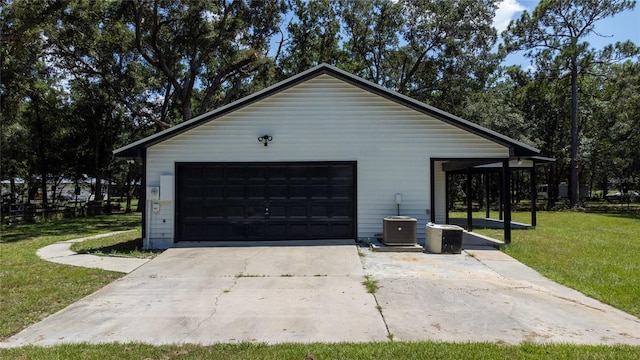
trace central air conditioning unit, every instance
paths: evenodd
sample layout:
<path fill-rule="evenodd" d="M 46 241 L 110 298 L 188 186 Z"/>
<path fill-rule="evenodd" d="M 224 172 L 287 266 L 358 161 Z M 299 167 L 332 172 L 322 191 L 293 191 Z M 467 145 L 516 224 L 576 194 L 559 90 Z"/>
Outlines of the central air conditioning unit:
<path fill-rule="evenodd" d="M 382 242 L 386 245 L 416 245 L 417 241 L 417 219 L 405 216 L 390 216 L 383 219 L 383 238 Z"/>

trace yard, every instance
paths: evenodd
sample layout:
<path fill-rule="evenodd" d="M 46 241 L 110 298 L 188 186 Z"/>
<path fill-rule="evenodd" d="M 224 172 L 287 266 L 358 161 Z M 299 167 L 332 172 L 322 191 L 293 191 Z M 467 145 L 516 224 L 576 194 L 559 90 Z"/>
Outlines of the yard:
<path fill-rule="evenodd" d="M 640 251 L 640 219 L 639 215 L 592 214 L 569 212 L 540 212 L 537 230 L 514 231 L 512 244 L 503 250 L 551 278 L 615 306 L 636 316 L 640 316 L 640 305 L 634 300 L 640 298 L 640 259 L 637 255 Z M 151 358 L 176 359 L 202 358 L 219 359 L 304 359 L 306 354 L 312 354 L 318 359 L 348 358 L 353 359 L 437 358 L 442 359 L 475 358 L 492 358 L 539 359 L 554 358 L 633 359 L 640 358 L 640 347 L 619 346 L 611 347 L 600 346 L 550 345 L 525 344 L 516 346 L 483 343 L 461 344 L 429 342 L 408 343 L 400 342 L 358 344 L 285 344 L 281 345 L 247 344 L 222 344 L 211 346 L 183 345 L 154 346 L 141 344 L 63 345 L 50 348 L 32 347 L 0 350 L 0 357 L 10 359 L 38 358 L 93 359 Z M 110 231 L 136 228 L 141 220 L 138 214 L 62 220 L 2 228 L 0 247 L 0 306 L 2 313 L 0 328 L 0 340 L 5 338 L 122 276 L 118 273 L 53 264 L 40 260 L 35 253 L 37 249 L 55 242 Z M 480 230 L 478 232 L 500 238 L 502 231 Z M 514 220 L 526 222 L 528 213 L 514 213 Z M 119 241 L 131 243 L 131 247 L 137 246 L 130 236 Z M 113 243 L 106 243 L 100 246 L 113 249 Z M 126 252 L 126 249 L 116 247 L 118 252 Z"/>

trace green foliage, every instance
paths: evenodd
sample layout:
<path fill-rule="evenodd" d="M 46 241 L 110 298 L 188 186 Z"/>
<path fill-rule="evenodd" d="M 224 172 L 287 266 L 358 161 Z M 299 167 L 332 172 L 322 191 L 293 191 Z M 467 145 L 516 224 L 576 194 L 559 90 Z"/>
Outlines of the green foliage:
<path fill-rule="evenodd" d="M 176 1 L 155 0 L 146 2 L 123 2 L 127 25 L 135 32 L 134 40 L 135 48 L 146 64 L 154 69 L 164 91 L 164 109 L 172 109 L 180 114 L 179 121 L 189 120 L 192 116 L 192 108 L 196 108 L 199 114 L 230 102 L 243 95 L 242 88 L 264 63 L 269 61 L 265 55 L 272 35 L 276 32 L 279 21 L 286 8 L 285 2 L 279 0 L 246 2 L 242 1 L 198 1 L 185 6 Z M 194 89 L 198 83 L 200 89 Z"/>
<path fill-rule="evenodd" d="M 640 58 L 621 63 L 598 67 L 597 72 L 608 74 L 606 80 L 596 78 L 582 87 L 585 93 L 589 95 L 587 105 L 589 109 L 583 143 L 583 152 L 590 175 L 589 182 L 595 187 L 602 189 L 609 189 L 610 183 L 616 189 L 620 191 L 625 183 L 627 188 L 637 188 L 640 177 L 640 159 L 637 155 L 637 150 L 640 146 L 640 85 Z"/>
<path fill-rule="evenodd" d="M 535 59 L 539 68 L 552 70 L 570 76 L 570 84 L 566 93 L 571 95 L 570 116 L 571 131 L 563 135 L 571 139 L 570 148 L 570 202 L 572 207 L 578 207 L 579 183 L 578 163 L 579 143 L 579 123 L 578 98 L 580 78 L 589 72 L 595 63 L 606 63 L 611 61 L 614 53 L 611 47 L 600 52 L 590 49 L 585 38 L 594 32 L 594 26 L 599 21 L 635 6 L 635 1 L 623 0 L 594 1 L 588 0 L 554 1 L 549 0 L 540 2 L 531 15 L 525 11 L 519 19 L 510 23 L 508 29 L 504 32 L 505 46 L 508 51 L 527 50 L 527 55 Z M 628 56 L 638 52 L 630 43 L 625 46 L 618 46 L 618 53 Z"/>
<path fill-rule="evenodd" d="M 371 275 L 365 275 L 365 279 L 362 283 L 366 288 L 369 293 L 373 294 L 377 291 L 378 287 L 378 281 L 372 278 Z"/>
<path fill-rule="evenodd" d="M 340 49 L 341 31 L 339 4 L 334 0 L 325 0 L 309 1 L 295 0 L 292 10 L 294 17 L 287 27 L 289 38 L 285 49 L 281 49 L 275 56 L 284 71 L 283 76 L 288 77 L 299 73 L 321 63 L 336 65 L 345 61 L 345 53 Z M 286 51 L 283 57 L 279 59 L 282 50 Z"/>
<path fill-rule="evenodd" d="M 581 160 L 580 182 L 605 189 L 639 181 L 640 159 L 634 151 L 638 148 L 639 90 L 638 46 L 628 42 L 593 50 L 584 40 L 597 22 L 633 7 L 634 1 L 541 1 L 532 13 L 526 12 L 503 33 L 505 45 L 496 50 L 497 34 L 492 25 L 498 0 L 313 0 L 225 1 L 205 0 L 187 3 L 170 0 L 118 1 L 103 0 L 13 1 L 2 7 L 1 37 L 0 136 L 2 179 L 26 179 L 26 188 L 43 187 L 42 179 L 76 179 L 88 174 L 91 178 L 115 180 L 123 192 L 133 193 L 133 184 L 141 179 L 140 169 L 113 158 L 114 149 L 255 92 L 322 62 L 330 63 L 373 82 L 435 106 L 542 149 L 543 155 L 558 159 L 556 163 L 545 167 L 541 180 L 552 185 L 569 180 L 569 173 L 577 174 L 577 159 Z M 499 64 L 508 51 L 527 50 L 536 68 L 528 71 L 518 67 L 499 69 Z M 577 109 L 578 87 L 581 101 Z"/>

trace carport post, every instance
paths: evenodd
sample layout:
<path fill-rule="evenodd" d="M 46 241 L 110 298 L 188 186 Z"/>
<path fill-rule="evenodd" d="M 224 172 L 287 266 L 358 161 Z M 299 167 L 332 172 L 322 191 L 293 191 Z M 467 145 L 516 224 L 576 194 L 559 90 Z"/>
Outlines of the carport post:
<path fill-rule="evenodd" d="M 472 178 L 471 171 L 471 167 L 467 167 L 466 172 L 466 185 L 467 207 L 467 229 L 469 232 L 473 231 L 473 227 L 472 220 L 473 222 L 472 207 L 472 195 L 471 197 L 472 189 L 471 182 Z"/>
<path fill-rule="evenodd" d="M 531 169 L 530 179 L 531 183 L 531 225 L 535 228 L 537 221 L 537 189 L 536 166 L 535 159 L 533 162 L 533 166 Z"/>
<path fill-rule="evenodd" d="M 504 193 L 503 189 L 504 183 L 503 177 L 501 173 L 499 173 L 499 190 L 500 188 L 499 195 L 499 220 L 503 220 L 504 200 Z"/>
<path fill-rule="evenodd" d="M 510 188 L 511 184 L 510 177 L 509 158 L 503 161 L 503 183 L 502 189 L 504 204 L 504 240 L 505 244 L 509 244 L 511 241 L 511 209 Z"/>
<path fill-rule="evenodd" d="M 486 214 L 486 218 L 490 218 L 490 195 L 489 190 L 490 192 L 489 179 L 489 174 L 486 173 L 482 175 L 484 180 L 485 188 L 485 198 Z"/>

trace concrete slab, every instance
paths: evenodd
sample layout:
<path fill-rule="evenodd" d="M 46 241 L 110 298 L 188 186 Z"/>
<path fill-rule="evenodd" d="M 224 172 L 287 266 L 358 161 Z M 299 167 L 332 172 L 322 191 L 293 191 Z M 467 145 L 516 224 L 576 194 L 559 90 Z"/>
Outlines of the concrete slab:
<path fill-rule="evenodd" d="M 584 344 L 623 344 L 640 345 L 640 320 L 634 317 L 546 279 L 536 272 L 498 251 L 487 248 L 486 252 L 475 252 L 475 258 L 465 253 L 458 255 L 441 255 L 405 256 L 371 252 L 362 258 L 365 271 L 380 283 L 376 296 L 390 333 L 398 340 L 412 341 L 427 340 L 464 342 L 469 341 L 484 341 L 514 344 L 524 342 L 560 342 Z"/>
<path fill-rule="evenodd" d="M 187 343 L 209 344 L 223 342 L 354 342 L 387 341 L 389 333 L 397 340 L 415 341 L 426 340 L 465 342 L 485 341 L 498 343 L 553 342 L 588 344 L 621 344 L 640 345 L 640 319 L 549 280 L 505 254 L 491 247 L 478 244 L 460 254 L 385 253 L 336 242 L 323 246 L 285 243 L 241 245 L 225 244 L 221 247 L 179 248 L 170 249 L 124 277 L 1 343 L 0 347 L 68 343 L 141 342 L 154 344 Z M 379 282 L 375 297 L 367 292 L 362 284 L 365 274 Z M 382 315 L 377 311 L 376 305 L 382 306 Z"/>
<path fill-rule="evenodd" d="M 28 345 L 51 345 L 61 343 L 142 342 L 155 344 L 178 343 L 196 343 L 203 344 L 250 341 L 274 343 L 283 342 L 339 342 L 344 341 L 365 342 L 386 340 L 386 327 L 376 307 L 375 299 L 362 284 L 364 275 L 356 248 L 353 244 L 349 246 L 297 247 L 281 247 L 169 249 L 147 264 L 91 295 L 15 335 L 0 345 L 6 347 Z"/>

